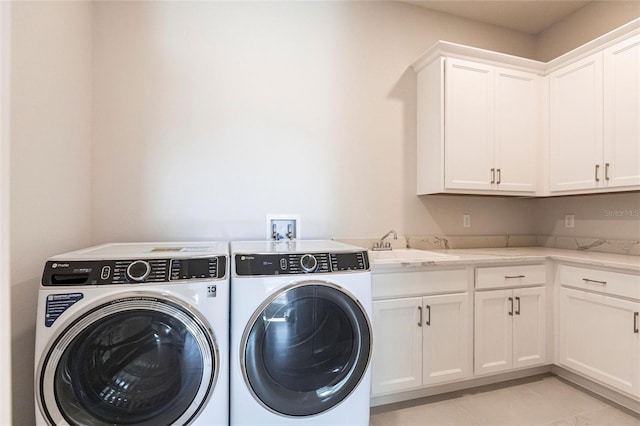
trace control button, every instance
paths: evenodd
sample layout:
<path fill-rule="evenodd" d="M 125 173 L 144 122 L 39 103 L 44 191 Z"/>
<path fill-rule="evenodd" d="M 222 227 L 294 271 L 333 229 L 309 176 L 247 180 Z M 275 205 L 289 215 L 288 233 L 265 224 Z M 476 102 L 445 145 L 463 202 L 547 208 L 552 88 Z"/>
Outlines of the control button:
<path fill-rule="evenodd" d="M 313 255 L 309 254 L 304 254 L 300 259 L 300 265 L 302 269 L 306 272 L 311 272 L 315 270 L 317 266 L 317 261 L 315 257 Z"/>
<path fill-rule="evenodd" d="M 287 269 L 287 260 L 283 258 L 280 261 L 280 269 L 285 270 Z"/>
<path fill-rule="evenodd" d="M 106 280 L 109 278 L 111 271 L 111 270 L 110 266 L 104 266 L 101 271 L 101 279 Z"/>
<path fill-rule="evenodd" d="M 126 274 L 129 279 L 133 281 L 140 282 L 144 281 L 149 275 L 151 271 L 151 267 L 149 263 L 141 260 L 138 260 L 133 262 L 127 267 Z"/>

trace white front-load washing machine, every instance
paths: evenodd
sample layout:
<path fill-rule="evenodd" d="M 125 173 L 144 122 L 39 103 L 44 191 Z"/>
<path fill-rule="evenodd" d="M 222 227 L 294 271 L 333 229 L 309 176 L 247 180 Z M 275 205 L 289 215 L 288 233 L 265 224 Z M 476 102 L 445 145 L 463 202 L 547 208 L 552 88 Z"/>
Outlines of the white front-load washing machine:
<path fill-rule="evenodd" d="M 228 425 L 229 256 L 227 242 L 199 243 L 148 243 L 108 244 L 54 256 L 46 262 L 39 292 L 37 314 L 35 378 L 36 423 L 40 425 Z"/>
<path fill-rule="evenodd" d="M 231 300 L 231 359 L 230 420 L 232 425 L 333 425 L 354 425 L 365 426 L 369 424 L 370 380 L 370 359 L 372 351 L 371 304 L 371 273 L 366 249 L 331 241 L 301 241 L 280 242 L 231 242 L 232 269 Z"/>

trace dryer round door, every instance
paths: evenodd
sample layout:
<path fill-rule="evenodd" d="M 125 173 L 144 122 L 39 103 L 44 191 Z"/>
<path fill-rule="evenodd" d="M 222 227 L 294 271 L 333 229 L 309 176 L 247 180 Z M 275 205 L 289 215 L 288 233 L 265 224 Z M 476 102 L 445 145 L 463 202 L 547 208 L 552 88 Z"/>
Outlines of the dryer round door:
<path fill-rule="evenodd" d="M 331 409 L 346 399 L 360 383 L 368 367 L 371 351 L 371 328 L 367 314 L 359 302 L 351 295 L 339 287 L 328 283 L 314 281 L 302 283 L 283 289 L 268 300 L 258 309 L 245 329 L 241 345 L 241 363 L 245 382 L 257 401 L 272 412 L 285 416 L 297 417 L 317 415 Z"/>
<path fill-rule="evenodd" d="M 198 414 L 208 400 L 218 375 L 218 352 L 211 331 L 204 320 L 175 300 L 166 297 L 120 295 L 117 299 L 102 303 L 77 317 L 59 333 L 48 348 L 40 365 L 37 383 L 40 407 L 44 415 L 52 424 L 93 425 L 155 425 L 186 424 Z"/>

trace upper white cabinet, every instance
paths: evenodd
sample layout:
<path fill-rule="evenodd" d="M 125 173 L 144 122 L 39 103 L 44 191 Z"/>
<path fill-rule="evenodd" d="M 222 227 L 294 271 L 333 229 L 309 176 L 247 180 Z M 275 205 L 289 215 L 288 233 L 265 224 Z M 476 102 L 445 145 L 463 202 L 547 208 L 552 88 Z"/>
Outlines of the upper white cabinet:
<path fill-rule="evenodd" d="M 640 188 L 640 18 L 547 63 L 440 41 L 412 65 L 417 75 L 417 195 L 440 193 L 528 196 L 548 196 L 636 190 Z"/>
<path fill-rule="evenodd" d="M 507 194 L 536 193 L 536 147 L 539 129 L 538 110 L 538 75 L 459 58 L 439 57 L 418 73 L 418 194 L 447 193 Z"/>
<path fill-rule="evenodd" d="M 599 190 L 637 189 L 640 185 L 640 34 L 630 38 L 555 71 L 549 75 L 550 98 L 549 113 L 550 192 L 568 191 L 572 193 L 591 192 Z"/>

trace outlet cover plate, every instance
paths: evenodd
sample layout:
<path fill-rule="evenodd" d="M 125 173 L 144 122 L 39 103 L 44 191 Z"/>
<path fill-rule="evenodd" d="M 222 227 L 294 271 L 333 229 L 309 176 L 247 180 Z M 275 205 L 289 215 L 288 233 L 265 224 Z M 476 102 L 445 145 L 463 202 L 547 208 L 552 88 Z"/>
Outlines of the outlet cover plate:
<path fill-rule="evenodd" d="M 564 218 L 565 220 L 565 227 L 568 228 L 574 228 L 575 224 L 575 216 L 572 214 L 566 214 Z"/>

